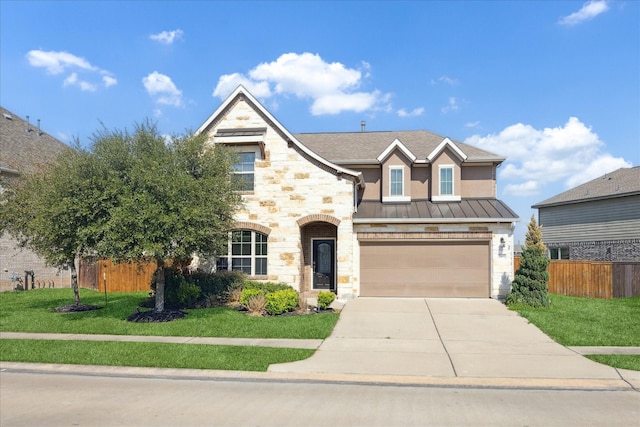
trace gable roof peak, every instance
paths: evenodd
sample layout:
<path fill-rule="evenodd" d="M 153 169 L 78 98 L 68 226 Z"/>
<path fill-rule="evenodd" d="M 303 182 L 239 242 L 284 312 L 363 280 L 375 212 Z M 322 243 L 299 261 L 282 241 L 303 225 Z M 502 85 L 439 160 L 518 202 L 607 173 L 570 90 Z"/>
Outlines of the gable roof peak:
<path fill-rule="evenodd" d="M 393 142 L 387 146 L 383 152 L 376 159 L 381 163 L 389 157 L 396 149 L 401 151 L 412 163 L 416 161 L 417 157 L 396 137 Z"/>
<path fill-rule="evenodd" d="M 432 162 L 445 148 L 449 147 L 462 161 L 466 160 L 468 156 L 449 138 L 445 137 L 440 143 L 432 152 L 427 155 L 427 161 Z"/>

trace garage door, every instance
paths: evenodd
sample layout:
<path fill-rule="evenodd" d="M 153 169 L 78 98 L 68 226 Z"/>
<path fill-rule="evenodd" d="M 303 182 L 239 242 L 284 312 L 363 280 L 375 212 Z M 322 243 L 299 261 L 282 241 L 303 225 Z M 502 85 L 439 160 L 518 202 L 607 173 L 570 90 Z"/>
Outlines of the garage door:
<path fill-rule="evenodd" d="M 429 297 L 489 297 L 489 242 L 457 242 L 453 243 L 417 242 L 377 242 L 360 242 L 361 260 L 361 296 Z"/>

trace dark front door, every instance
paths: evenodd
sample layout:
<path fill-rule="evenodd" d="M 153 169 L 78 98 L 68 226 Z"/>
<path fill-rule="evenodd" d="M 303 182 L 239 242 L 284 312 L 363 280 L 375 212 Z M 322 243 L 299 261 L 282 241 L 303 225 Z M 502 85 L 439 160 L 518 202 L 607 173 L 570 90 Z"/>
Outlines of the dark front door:
<path fill-rule="evenodd" d="M 313 289 L 331 290 L 335 290 L 335 241 L 328 239 L 317 239 L 312 242 L 313 263 L 312 267 L 313 271 Z"/>

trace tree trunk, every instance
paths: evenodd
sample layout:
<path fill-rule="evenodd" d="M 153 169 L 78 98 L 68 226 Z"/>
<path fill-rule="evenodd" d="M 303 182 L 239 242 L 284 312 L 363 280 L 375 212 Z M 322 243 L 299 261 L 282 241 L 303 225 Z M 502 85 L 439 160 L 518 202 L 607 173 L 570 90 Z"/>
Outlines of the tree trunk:
<path fill-rule="evenodd" d="M 165 295 L 164 296 L 165 285 L 164 261 L 157 261 L 156 279 L 155 298 L 155 312 L 160 312 L 164 311 Z"/>
<path fill-rule="evenodd" d="M 70 260 L 69 263 L 71 271 L 71 284 L 74 294 L 74 302 L 75 306 L 80 304 L 80 299 L 78 281 L 78 276 L 77 271 L 75 265 L 75 260 Z"/>

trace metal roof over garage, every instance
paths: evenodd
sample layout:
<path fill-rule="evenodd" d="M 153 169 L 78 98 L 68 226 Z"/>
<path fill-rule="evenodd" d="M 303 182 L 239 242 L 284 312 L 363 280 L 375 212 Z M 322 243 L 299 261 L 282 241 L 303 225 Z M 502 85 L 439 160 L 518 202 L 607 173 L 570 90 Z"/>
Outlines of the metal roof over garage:
<path fill-rule="evenodd" d="M 464 199 L 458 202 L 434 202 L 427 200 L 418 200 L 407 203 L 385 203 L 375 200 L 363 200 L 359 205 L 353 221 L 355 223 L 421 223 L 456 222 L 511 222 L 518 221 L 518 215 L 499 199 Z"/>

